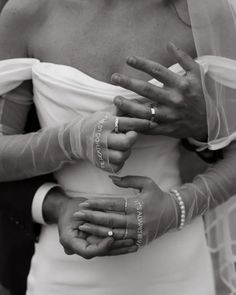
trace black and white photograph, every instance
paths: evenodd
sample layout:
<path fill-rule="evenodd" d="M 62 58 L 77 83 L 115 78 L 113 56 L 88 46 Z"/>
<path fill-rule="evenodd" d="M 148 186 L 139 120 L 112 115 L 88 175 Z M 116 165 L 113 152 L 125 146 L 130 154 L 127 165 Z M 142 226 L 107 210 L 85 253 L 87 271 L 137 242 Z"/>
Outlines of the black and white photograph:
<path fill-rule="evenodd" d="M 236 0 L 0 0 L 0 295 L 236 295 Z"/>

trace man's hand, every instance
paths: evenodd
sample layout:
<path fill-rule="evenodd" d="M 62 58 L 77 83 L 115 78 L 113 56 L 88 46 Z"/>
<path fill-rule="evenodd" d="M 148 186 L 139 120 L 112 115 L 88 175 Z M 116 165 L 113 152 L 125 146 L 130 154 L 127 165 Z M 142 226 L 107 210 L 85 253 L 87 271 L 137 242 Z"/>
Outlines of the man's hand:
<path fill-rule="evenodd" d="M 206 141 L 207 135 L 206 105 L 202 87 L 200 66 L 187 54 L 170 43 L 168 46 L 168 50 L 171 56 L 181 65 L 185 72 L 183 76 L 173 72 L 165 67 L 155 62 L 139 57 L 130 57 L 127 61 L 128 65 L 136 69 L 144 72 L 159 81 L 163 83 L 163 87 L 159 87 L 148 82 L 130 78 L 124 75 L 116 74 L 112 75 L 112 82 L 117 85 L 127 89 L 133 91 L 143 97 L 149 99 L 148 103 L 141 100 L 140 102 L 128 100 L 122 97 L 116 97 L 114 103 L 118 109 L 119 114 L 129 115 L 134 118 L 151 119 L 159 125 L 144 134 L 165 135 L 173 137 L 182 138 L 192 137 L 198 140 Z"/>
<path fill-rule="evenodd" d="M 99 256 L 104 256 L 119 255 L 134 252 L 136 251 L 136 246 L 134 246 L 134 241 L 131 239 L 122 240 L 124 239 L 114 241 L 113 237 L 99 237 L 79 231 L 79 227 L 85 222 L 74 214 L 84 209 L 81 203 L 87 200 L 83 197 L 75 198 L 71 198 L 67 196 L 61 191 L 51 191 L 46 198 L 43 205 L 44 218 L 49 223 L 57 223 L 59 232 L 60 242 L 62 245 L 66 254 L 71 255 L 76 254 L 86 259 L 90 259 Z"/>

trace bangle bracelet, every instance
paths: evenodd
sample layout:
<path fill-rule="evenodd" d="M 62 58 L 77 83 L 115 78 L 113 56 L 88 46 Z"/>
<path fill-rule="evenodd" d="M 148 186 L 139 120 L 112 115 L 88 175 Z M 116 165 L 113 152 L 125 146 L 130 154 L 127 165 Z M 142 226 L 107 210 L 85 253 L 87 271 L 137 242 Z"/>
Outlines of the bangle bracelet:
<path fill-rule="evenodd" d="M 180 209 L 180 221 L 178 227 L 179 230 L 182 230 L 185 224 L 186 218 L 186 210 L 184 202 L 180 194 L 176 189 L 172 189 L 171 192 L 173 195 L 174 193 L 174 197 L 177 202 Z"/>

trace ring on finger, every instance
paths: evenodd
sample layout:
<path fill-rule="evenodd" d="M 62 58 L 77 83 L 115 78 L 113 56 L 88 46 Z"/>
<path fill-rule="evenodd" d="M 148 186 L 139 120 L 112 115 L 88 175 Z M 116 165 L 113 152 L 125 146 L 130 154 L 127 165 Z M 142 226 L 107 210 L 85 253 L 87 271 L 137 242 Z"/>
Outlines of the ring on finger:
<path fill-rule="evenodd" d="M 127 239 L 128 234 L 128 230 L 126 226 L 125 232 L 123 238 L 123 240 Z"/>
<path fill-rule="evenodd" d="M 128 202 L 126 198 L 125 201 L 124 208 L 125 216 L 127 213 Z"/>
<path fill-rule="evenodd" d="M 108 237 L 113 237 L 114 236 L 114 232 L 111 230 L 109 230 L 108 233 Z"/>
<path fill-rule="evenodd" d="M 150 121 L 153 122 L 155 121 L 156 117 L 156 109 L 152 106 L 150 110 L 151 112 L 151 116 Z"/>
<path fill-rule="evenodd" d="M 119 133 L 119 119 L 117 116 L 115 119 L 115 128 L 114 129 L 115 133 Z"/>

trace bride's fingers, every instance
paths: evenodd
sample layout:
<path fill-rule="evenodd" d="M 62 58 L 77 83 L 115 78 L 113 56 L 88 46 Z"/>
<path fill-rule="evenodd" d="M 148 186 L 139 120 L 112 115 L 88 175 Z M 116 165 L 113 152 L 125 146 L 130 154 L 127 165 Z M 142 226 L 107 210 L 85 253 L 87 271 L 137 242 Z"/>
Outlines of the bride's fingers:
<path fill-rule="evenodd" d="M 109 177 L 111 178 L 114 184 L 120 187 L 125 188 L 133 188 L 142 191 L 153 185 L 155 185 L 154 184 L 153 180 L 147 177 L 137 176 L 131 176 L 119 177 L 111 175 Z"/>
<path fill-rule="evenodd" d="M 118 165 L 122 165 L 123 166 L 125 162 L 129 157 L 131 153 L 131 150 L 123 151 L 112 150 L 108 150 L 109 163 L 110 162 L 112 164 Z"/>
<path fill-rule="evenodd" d="M 94 210 L 103 211 L 110 211 L 121 212 L 125 213 L 125 205 L 126 203 L 124 198 L 110 198 L 106 197 L 108 198 L 103 198 L 89 199 L 79 205 L 85 208 Z"/>
<path fill-rule="evenodd" d="M 125 151 L 131 148 L 137 140 L 138 136 L 137 132 L 133 131 L 128 131 L 128 132 L 124 134 L 120 133 L 116 134 L 117 133 L 113 133 L 109 134 L 108 139 L 108 148 L 113 150 L 124 151 Z"/>
<path fill-rule="evenodd" d="M 96 236 L 105 237 L 109 236 L 109 232 L 111 231 L 111 228 L 96 225 L 88 223 L 82 224 L 84 225 L 79 226 L 79 230 Z M 113 237 L 114 239 L 118 240 L 122 239 L 126 236 L 127 239 L 136 239 L 137 237 L 137 231 L 133 229 L 127 229 L 129 230 L 124 229 L 120 229 L 114 228 L 116 229 L 112 229 Z"/>
<path fill-rule="evenodd" d="M 158 124 L 154 122 L 152 122 L 148 120 L 135 118 L 119 117 L 119 132 L 125 132 L 125 133 L 129 131 L 143 132 L 150 129 L 157 127 Z"/>
<path fill-rule="evenodd" d="M 110 228 L 126 228 L 127 221 L 127 217 L 128 216 L 114 213 L 106 213 L 98 211 L 82 210 L 74 213 L 73 216 L 81 220 L 86 221 L 93 224 L 100 225 Z"/>

